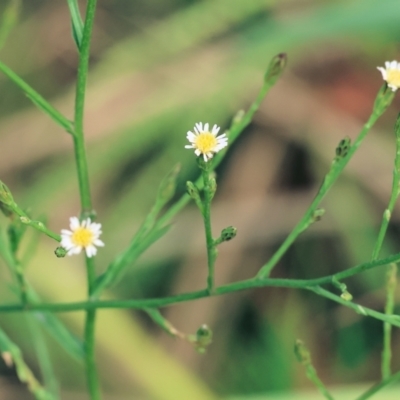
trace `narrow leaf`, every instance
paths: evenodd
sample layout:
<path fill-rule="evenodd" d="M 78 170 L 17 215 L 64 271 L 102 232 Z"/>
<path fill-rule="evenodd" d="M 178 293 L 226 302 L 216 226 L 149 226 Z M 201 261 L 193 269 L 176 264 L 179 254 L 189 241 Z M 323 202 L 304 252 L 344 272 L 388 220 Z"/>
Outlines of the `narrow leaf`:
<path fill-rule="evenodd" d="M 69 133 L 73 134 L 73 124 L 49 103 L 38 93 L 21 78 L 8 67 L 4 63 L 0 62 L 0 70 L 15 84 L 20 88 L 21 88 L 26 95 L 37 107 L 43 111 L 52 118 L 55 122 L 61 126 Z"/>

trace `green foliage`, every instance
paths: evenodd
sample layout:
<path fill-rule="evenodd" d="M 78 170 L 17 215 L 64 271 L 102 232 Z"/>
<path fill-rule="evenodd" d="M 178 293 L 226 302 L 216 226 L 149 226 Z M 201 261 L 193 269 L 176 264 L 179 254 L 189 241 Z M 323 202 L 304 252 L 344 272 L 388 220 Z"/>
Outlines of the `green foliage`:
<path fill-rule="evenodd" d="M 317 372 L 329 386 L 348 368 L 356 370 L 348 379 L 370 376 L 377 369 L 370 338 L 382 339 L 361 322 L 367 316 L 384 323 L 383 380 L 358 398 L 365 399 L 400 378 L 391 372 L 391 329 L 400 325 L 398 314 L 394 316 L 395 288 L 388 285 L 386 307 L 382 288 L 384 264 L 399 262 L 390 226 L 397 227 L 391 217 L 397 198 L 398 176 L 393 179 L 393 191 L 376 241 L 372 207 L 361 191 L 366 190 L 361 178 L 346 175 L 355 154 L 376 121 L 389 107 L 395 94 L 383 86 L 377 96 L 373 112 L 357 138 L 337 141 L 352 131 L 345 124 L 330 144 L 330 129 L 319 133 L 326 143 L 312 137 L 313 115 L 305 121 L 295 121 L 298 109 L 285 103 L 283 115 L 276 109 L 270 123 L 264 113 L 284 96 L 309 104 L 297 91 L 303 67 L 328 58 L 325 50 L 351 60 L 357 74 L 374 69 L 372 58 L 390 59 L 387 49 L 398 40 L 398 0 L 313 1 L 306 4 L 253 0 L 114 2 L 100 5 L 99 29 L 92 35 L 96 1 L 88 0 L 84 23 L 76 0 L 68 0 L 62 9 L 42 9 L 40 2 L 29 2 L 18 12 L 18 0 L 0 4 L 1 72 L 16 88 L 0 80 L 0 110 L 1 168 L 15 198 L 10 204 L 0 191 L 2 212 L 0 250 L 4 271 L 0 312 L 28 311 L 71 357 L 84 361 L 91 399 L 101 398 L 95 364 L 100 366 L 103 384 L 113 392 L 123 392 L 125 381 L 140 381 L 140 391 L 160 399 L 212 399 L 217 396 L 203 384 L 203 378 L 221 393 L 242 393 L 249 400 L 255 392 L 263 398 L 272 398 L 271 392 L 301 386 L 293 366 L 293 355 L 287 352 L 287 329 L 276 318 L 253 312 L 258 322 L 252 337 L 246 324 L 241 335 L 229 319 L 223 339 L 208 320 L 191 326 L 200 315 L 213 322 L 213 312 L 196 312 L 197 302 L 183 306 L 192 310 L 188 318 L 167 308 L 161 314 L 157 307 L 257 288 L 253 303 L 259 306 L 270 291 L 258 288 L 277 286 L 307 290 L 313 296 L 304 296 L 304 309 L 319 312 L 306 327 L 291 326 L 320 342 L 323 323 L 336 331 L 336 358 L 324 350 L 339 365 L 322 365 L 314 348 Z M 255 237 L 258 228 L 238 229 L 238 239 L 234 226 L 223 229 L 220 237 L 214 238 L 212 225 L 228 226 L 241 216 L 260 221 L 262 212 L 251 206 L 230 213 L 230 220 L 220 222 L 218 209 L 229 209 L 231 192 L 224 187 L 237 188 L 245 198 L 261 193 L 250 184 L 260 176 L 267 178 L 274 165 L 248 170 L 247 162 L 277 157 L 292 134 L 301 131 L 310 136 L 308 156 L 314 177 L 328 171 L 315 198 L 291 234 L 285 228 L 273 229 L 273 218 L 266 219 L 262 230 L 272 235 L 261 243 Z M 80 217 L 102 221 L 106 246 L 95 260 L 86 260 L 86 289 L 76 284 L 79 262 L 53 256 L 59 230 L 81 201 Z M 170 345 L 172 354 L 180 338 L 207 352 L 203 361 L 191 361 L 198 375 L 169 361 L 173 358 L 158 351 L 159 339 L 135 333 L 143 328 L 120 310 L 114 309 L 104 324 L 102 308 L 134 308 L 145 311 L 157 325 L 178 339 Z M 192 154 L 183 150 L 185 131 L 205 117 L 227 127 L 230 153 L 220 152 L 200 175 Z M 39 328 L 31 330 L 38 361 L 22 359 L 19 350 L 6 336 L 2 343 L 19 361 L 18 373 L 22 381 L 29 381 L 36 396 L 58 395 L 53 367 L 46 354 L 46 339 Z M 208 277 L 197 275 L 196 258 L 187 258 L 187 249 L 198 233 L 196 221 L 203 217 L 206 237 Z M 245 156 L 249 140 L 269 124 L 280 126 L 267 138 L 279 141 L 279 151 Z M 71 23 L 73 40 L 58 41 L 54 55 L 46 52 L 58 35 L 49 28 Z M 267 68 L 269 58 L 285 49 L 290 55 L 291 73 L 264 99 L 281 74 L 287 58 L 280 53 Z M 38 120 L 39 113 L 11 100 L 20 89 L 50 120 Z M 185 218 L 190 227 L 182 235 L 180 212 L 193 198 L 197 204 L 197 215 L 190 206 Z M 85 327 L 70 314 L 63 322 L 53 312 L 79 311 L 86 314 Z M 26 363 L 40 364 L 46 388 L 39 386 Z M 94 359 L 94 332 L 97 323 L 99 355 L 114 355 L 114 360 Z M 211 326 L 213 335 L 185 334 L 176 328 L 194 332 L 205 322 Z M 276 296 L 267 299 L 271 310 L 286 300 Z M 49 237 L 29 242 L 31 228 Z M 290 213 L 279 210 L 280 224 L 287 227 Z M 54 133 L 54 122 L 71 135 L 66 138 Z M 183 171 L 174 168 L 160 184 L 161 176 L 180 160 Z M 30 217 L 48 211 L 48 224 Z M 360 77 L 366 87 L 378 87 L 367 75 Z M 343 326 L 341 313 L 358 318 Z M 64 381 L 74 367 L 68 366 L 59 374 Z M 78 73 L 75 91 L 75 62 L 71 53 L 78 56 Z M 225 251 L 233 252 L 230 260 L 222 267 Z M 76 160 L 70 155 L 68 138 L 72 139 Z M 64 282 L 73 296 L 66 295 L 58 281 Z M 143 350 L 140 357 L 127 352 L 139 347 Z M 222 355 L 219 346 L 224 341 L 230 345 Z M 324 118 L 328 126 L 341 116 Z M 382 134 L 374 150 L 384 148 Z M 211 216 L 212 201 L 216 203 L 215 221 Z M 356 220 L 366 223 L 353 233 Z M 36 36 L 44 26 L 46 40 Z M 66 116 L 74 104 L 73 122 Z M 230 269 L 240 260 L 240 273 Z M 58 15 L 57 23 L 49 24 L 52 15 Z M 183 184 L 192 180 L 187 195 Z M 319 150 L 329 147 L 329 158 Z M 230 307 L 240 309 L 240 299 Z M 335 232 L 325 230 L 329 221 Z M 339 241 L 346 250 L 334 248 Z M 260 85 L 255 101 L 249 102 Z M 294 242 L 301 244 L 291 254 Z M 303 12 L 287 11 L 296 6 Z M 367 292 L 374 301 L 361 297 Z M 29 354 L 32 346 L 21 346 Z M 91 60 L 90 82 L 86 84 Z M 80 332 L 82 341 L 71 332 Z"/>

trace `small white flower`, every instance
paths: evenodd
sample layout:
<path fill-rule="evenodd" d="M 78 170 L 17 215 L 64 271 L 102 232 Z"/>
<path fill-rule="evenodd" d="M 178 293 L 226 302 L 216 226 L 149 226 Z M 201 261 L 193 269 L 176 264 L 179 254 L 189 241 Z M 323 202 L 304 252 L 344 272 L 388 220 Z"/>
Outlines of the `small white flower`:
<path fill-rule="evenodd" d="M 202 123 L 196 123 L 194 128 L 194 132 L 190 131 L 187 132 L 187 139 L 191 144 L 184 147 L 190 149 L 195 149 L 195 154 L 198 156 L 203 155 L 204 161 L 208 162 L 207 161 L 213 157 L 213 155 L 228 145 L 228 139 L 225 133 L 217 137 L 217 135 L 220 129 L 217 125 L 214 125 L 210 133 L 208 122 L 203 125 Z"/>
<path fill-rule="evenodd" d="M 105 245 L 99 238 L 102 232 L 100 223 L 91 222 L 90 218 L 85 219 L 81 223 L 77 217 L 70 217 L 70 230 L 61 229 L 61 246 L 67 250 L 67 255 L 79 254 L 84 247 L 87 257 L 91 257 L 97 254 L 97 249 L 95 246 L 101 247 Z"/>
<path fill-rule="evenodd" d="M 377 68 L 382 74 L 383 78 L 387 83 L 388 87 L 392 89 L 392 91 L 396 91 L 400 86 L 400 63 L 396 61 L 392 61 L 392 62 L 387 61 L 386 63 L 385 61 L 385 68 L 383 67 L 377 67 Z"/>

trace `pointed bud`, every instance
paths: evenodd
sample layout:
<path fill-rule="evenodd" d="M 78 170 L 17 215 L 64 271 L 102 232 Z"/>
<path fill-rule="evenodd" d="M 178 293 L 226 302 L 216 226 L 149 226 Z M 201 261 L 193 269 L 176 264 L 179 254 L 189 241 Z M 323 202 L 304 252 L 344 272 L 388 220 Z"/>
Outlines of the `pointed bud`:
<path fill-rule="evenodd" d="M 297 360 L 301 363 L 305 365 L 307 365 L 311 363 L 311 356 L 309 351 L 306 347 L 303 341 L 297 339 L 295 343 L 295 345 L 294 349 Z"/>
<path fill-rule="evenodd" d="M 286 53 L 281 53 L 272 58 L 266 72 L 264 76 L 264 80 L 266 84 L 267 83 L 271 85 L 275 84 L 283 72 L 287 63 L 287 57 Z"/>
<path fill-rule="evenodd" d="M 3 205 L 9 206 L 13 204 L 14 202 L 13 196 L 12 195 L 8 187 L 1 181 L 0 182 L 0 203 L 5 204 Z"/>

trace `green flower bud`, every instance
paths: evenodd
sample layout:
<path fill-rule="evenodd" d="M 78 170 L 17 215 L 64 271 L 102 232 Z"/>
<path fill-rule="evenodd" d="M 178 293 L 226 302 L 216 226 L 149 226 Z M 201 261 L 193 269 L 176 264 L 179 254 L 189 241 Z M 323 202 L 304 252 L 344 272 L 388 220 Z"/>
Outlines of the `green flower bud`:
<path fill-rule="evenodd" d="M 297 339 L 295 343 L 294 350 L 297 360 L 301 363 L 305 365 L 307 365 L 311 364 L 311 356 L 309 351 L 306 347 L 303 341 Z"/>
<path fill-rule="evenodd" d="M 205 324 L 204 324 L 197 330 L 196 334 L 195 345 L 197 351 L 201 353 L 205 353 L 207 347 L 212 343 L 212 339 L 213 333 L 211 329 Z"/>
<path fill-rule="evenodd" d="M 62 258 L 66 256 L 67 252 L 67 250 L 60 246 L 56 248 L 54 252 L 57 258 Z"/>
<path fill-rule="evenodd" d="M 287 63 L 287 57 L 286 53 L 281 53 L 272 58 L 265 74 L 264 79 L 265 83 L 271 84 L 271 85 L 275 84 L 283 72 Z"/>
<path fill-rule="evenodd" d="M 1 203 L 7 206 L 11 206 L 14 202 L 13 196 L 12 195 L 8 187 L 1 181 L 0 182 L 0 203 Z"/>
<path fill-rule="evenodd" d="M 237 233 L 237 228 L 233 227 L 234 226 L 230 226 L 225 228 L 221 231 L 221 237 L 222 241 L 229 241 L 235 237 Z"/>

